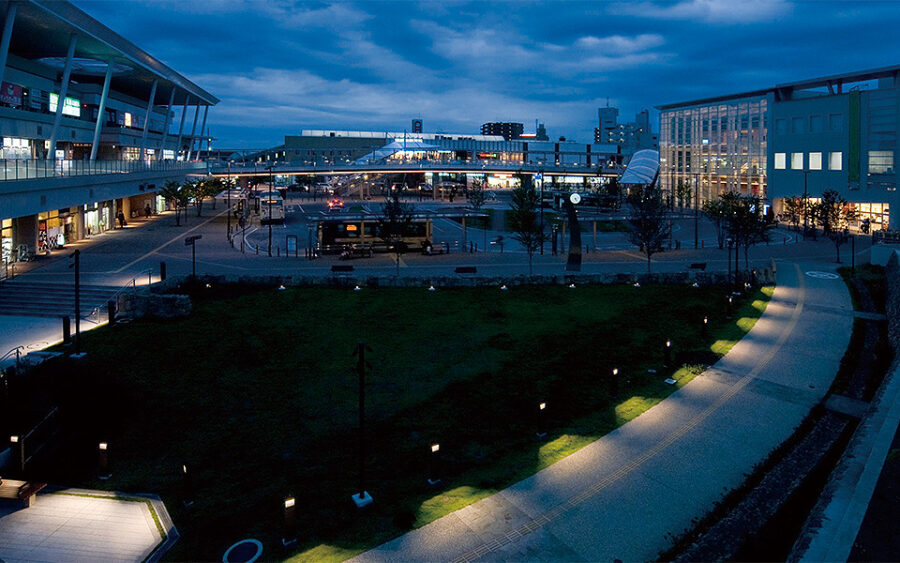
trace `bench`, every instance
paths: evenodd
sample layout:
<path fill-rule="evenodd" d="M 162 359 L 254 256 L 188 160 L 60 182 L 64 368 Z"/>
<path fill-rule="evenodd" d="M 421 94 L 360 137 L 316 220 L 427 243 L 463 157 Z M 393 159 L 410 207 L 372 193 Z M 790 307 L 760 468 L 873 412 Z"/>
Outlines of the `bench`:
<path fill-rule="evenodd" d="M 706 265 L 708 264 L 704 263 L 691 263 L 689 267 L 689 269 L 705 271 Z"/>
<path fill-rule="evenodd" d="M 26 508 L 32 506 L 35 500 L 35 495 L 47 485 L 44 483 L 30 482 L 8 479 L 0 479 L 0 499 L 17 500 Z"/>
<path fill-rule="evenodd" d="M 354 266 L 352 265 L 336 264 L 331 266 L 331 271 L 334 273 L 345 273 L 354 271 Z"/>
<path fill-rule="evenodd" d="M 455 273 L 460 274 L 473 274 L 477 273 L 477 266 L 459 266 L 455 268 Z"/>

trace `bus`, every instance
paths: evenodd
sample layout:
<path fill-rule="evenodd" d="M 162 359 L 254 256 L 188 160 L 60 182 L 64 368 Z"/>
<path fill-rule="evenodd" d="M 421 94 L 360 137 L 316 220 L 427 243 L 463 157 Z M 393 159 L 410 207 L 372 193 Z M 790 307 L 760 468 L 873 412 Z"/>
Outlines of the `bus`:
<path fill-rule="evenodd" d="M 283 224 L 285 217 L 284 201 L 280 195 L 274 194 L 271 197 L 267 194 L 260 194 L 260 224 L 267 224 L 272 223 Z"/>
<path fill-rule="evenodd" d="M 363 250 L 367 253 L 376 252 L 385 252 L 389 250 L 387 242 L 380 235 L 380 228 L 377 218 L 357 216 L 351 217 L 324 218 L 318 221 L 317 230 L 317 241 L 321 252 L 327 254 L 336 254 L 352 250 Z M 401 234 L 401 240 L 408 250 L 419 250 L 424 248 L 426 244 L 433 242 L 433 231 L 431 219 L 421 218 L 413 218 L 409 224 L 405 225 Z"/>

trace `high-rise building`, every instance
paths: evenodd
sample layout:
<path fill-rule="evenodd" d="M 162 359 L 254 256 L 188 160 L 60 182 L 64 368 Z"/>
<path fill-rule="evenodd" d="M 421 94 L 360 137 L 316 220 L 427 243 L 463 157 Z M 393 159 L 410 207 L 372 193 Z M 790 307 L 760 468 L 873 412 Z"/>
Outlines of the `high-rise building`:
<path fill-rule="evenodd" d="M 623 155 L 630 155 L 640 150 L 649 149 L 658 150 L 658 136 L 652 132 L 649 115 L 649 110 L 643 110 L 636 115 L 634 121 L 629 123 L 617 123 L 618 109 L 610 107 L 598 108 L 599 127 L 594 129 L 594 141 L 597 143 L 618 145 Z"/>
<path fill-rule="evenodd" d="M 481 125 L 481 135 L 500 135 L 506 140 L 511 140 L 518 139 L 524 131 L 524 126 L 522 123 L 508 122 L 491 122 Z"/>
<path fill-rule="evenodd" d="M 422 119 L 418 118 L 414 118 L 411 122 L 411 133 L 423 133 L 423 123 Z"/>

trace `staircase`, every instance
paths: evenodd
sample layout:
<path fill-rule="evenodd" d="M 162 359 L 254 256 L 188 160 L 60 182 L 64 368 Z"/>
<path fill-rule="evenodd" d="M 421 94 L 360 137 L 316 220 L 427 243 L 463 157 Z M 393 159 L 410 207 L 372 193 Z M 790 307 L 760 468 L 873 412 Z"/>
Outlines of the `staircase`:
<path fill-rule="evenodd" d="M 59 318 L 66 315 L 73 318 L 75 307 L 74 284 L 21 281 L 14 279 L 0 283 L 0 315 L 8 315 Z M 106 305 L 116 292 L 116 288 L 108 286 L 80 285 L 80 307 L 82 319 L 88 318 L 96 307 L 100 314 L 94 320 L 105 319 L 107 312 Z"/>

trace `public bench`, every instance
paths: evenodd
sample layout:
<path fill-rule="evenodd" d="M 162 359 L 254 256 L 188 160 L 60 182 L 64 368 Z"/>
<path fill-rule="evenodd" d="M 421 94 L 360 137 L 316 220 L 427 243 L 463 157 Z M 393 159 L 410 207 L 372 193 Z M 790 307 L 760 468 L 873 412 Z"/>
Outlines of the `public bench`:
<path fill-rule="evenodd" d="M 477 273 L 477 266 L 459 266 L 455 268 L 455 273 L 460 274 L 473 274 Z"/>
<path fill-rule="evenodd" d="M 332 273 L 346 273 L 354 271 L 354 266 L 349 264 L 336 264 L 331 266 Z"/>
<path fill-rule="evenodd" d="M 691 263 L 688 269 L 705 271 L 707 263 Z"/>
<path fill-rule="evenodd" d="M 47 485 L 44 483 L 31 482 L 0 478 L 0 499 L 17 500 L 26 508 L 32 506 L 35 500 L 35 495 Z"/>

